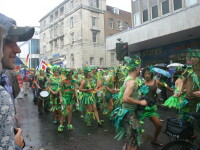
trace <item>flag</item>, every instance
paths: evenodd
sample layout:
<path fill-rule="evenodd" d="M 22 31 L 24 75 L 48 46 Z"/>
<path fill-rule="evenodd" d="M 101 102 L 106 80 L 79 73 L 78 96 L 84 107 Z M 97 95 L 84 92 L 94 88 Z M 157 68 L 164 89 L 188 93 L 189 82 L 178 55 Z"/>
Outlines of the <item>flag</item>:
<path fill-rule="evenodd" d="M 27 66 L 29 59 L 30 54 L 27 54 L 27 56 L 25 62 L 25 66 Z"/>
<path fill-rule="evenodd" d="M 42 69 L 46 70 L 46 68 L 51 66 L 51 65 L 47 63 L 42 59 L 40 62 L 39 67 L 39 69 Z"/>

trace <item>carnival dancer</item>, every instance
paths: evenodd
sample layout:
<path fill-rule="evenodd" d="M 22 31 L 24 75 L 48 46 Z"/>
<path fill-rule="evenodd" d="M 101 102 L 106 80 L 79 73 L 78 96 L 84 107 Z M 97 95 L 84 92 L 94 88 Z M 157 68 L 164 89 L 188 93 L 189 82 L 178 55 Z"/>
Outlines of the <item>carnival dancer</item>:
<path fill-rule="evenodd" d="M 105 95 L 105 100 L 108 104 L 109 113 L 108 115 L 110 116 L 113 110 L 114 106 L 114 102 L 113 97 L 116 92 L 117 92 L 115 88 L 115 85 L 114 76 L 115 78 L 114 73 L 114 69 L 111 69 L 108 74 L 105 81 L 105 86 L 106 90 Z"/>
<path fill-rule="evenodd" d="M 46 85 L 45 87 L 47 79 L 48 78 L 44 75 L 44 71 L 45 70 L 41 69 L 39 70 L 39 74 L 36 78 L 36 79 L 35 83 L 38 89 L 37 91 L 37 95 L 38 109 L 39 114 L 42 114 L 43 109 L 44 111 L 43 105 L 43 103 L 42 105 L 43 101 L 40 95 L 41 92 L 45 90 L 46 90 Z M 46 105 L 46 101 L 44 101 L 44 105 Z M 47 111 L 46 109 L 45 111 Z"/>
<path fill-rule="evenodd" d="M 125 80 L 123 85 L 120 89 L 120 95 L 122 103 L 122 107 L 116 108 L 113 112 L 113 114 L 112 119 L 117 132 L 118 133 L 116 137 L 119 141 L 123 136 L 125 136 L 126 134 L 127 140 L 123 148 L 123 150 L 136 150 L 139 148 L 140 144 L 140 137 L 142 133 L 141 124 L 142 126 L 142 121 L 140 121 L 137 114 L 136 113 L 137 105 L 145 106 L 147 105 L 147 101 L 143 99 L 144 100 L 139 100 L 140 95 L 139 94 L 139 88 L 141 81 L 138 77 L 140 70 L 141 59 L 137 56 L 132 57 L 134 58 L 125 57 L 126 67 L 129 73 Z"/>
<path fill-rule="evenodd" d="M 94 93 L 96 93 L 97 84 L 93 78 L 92 79 L 91 69 L 89 67 L 85 67 L 84 70 L 84 74 L 85 78 L 84 79 L 81 83 L 79 90 L 84 93 L 83 94 L 81 99 L 81 103 L 86 107 L 85 121 L 87 126 L 92 126 L 91 122 L 95 115 L 95 117 L 98 123 L 98 125 L 102 125 L 103 121 L 99 119 L 99 115 L 97 110 L 95 97 Z"/>
<path fill-rule="evenodd" d="M 68 130 L 72 130 L 74 129 L 71 123 L 72 117 L 72 108 L 73 106 L 76 102 L 79 103 L 78 101 L 78 97 L 77 92 L 75 87 L 75 83 L 73 79 L 72 78 L 72 71 L 68 69 L 63 72 L 63 75 L 65 75 L 65 79 L 62 80 L 61 85 L 60 96 L 61 108 L 62 114 L 61 112 L 60 126 L 58 127 L 58 131 L 61 132 L 63 131 L 64 127 L 63 125 L 65 116 L 67 115 L 68 117 L 68 123 L 67 128 Z"/>
<path fill-rule="evenodd" d="M 170 108 L 173 108 L 171 107 L 178 109 L 180 108 L 180 104 L 183 100 L 185 97 L 185 91 L 184 94 L 180 91 L 184 88 L 185 89 L 183 86 L 185 85 L 183 84 L 185 79 L 185 78 L 182 74 L 184 70 L 183 71 L 182 67 L 180 67 L 178 68 L 177 69 L 174 74 L 174 82 L 175 80 L 174 86 L 175 84 L 174 89 L 174 95 L 170 97 L 165 101 L 164 106 L 166 106 Z"/>
<path fill-rule="evenodd" d="M 52 106 L 51 111 L 52 111 L 54 116 L 54 120 L 53 123 L 57 124 L 60 119 L 61 107 L 60 103 L 59 94 L 60 86 L 62 79 L 60 76 L 60 67 L 56 66 L 53 66 L 52 69 L 53 74 L 54 75 L 50 76 L 48 83 L 49 87 L 48 87 L 50 94 L 50 102 Z"/>

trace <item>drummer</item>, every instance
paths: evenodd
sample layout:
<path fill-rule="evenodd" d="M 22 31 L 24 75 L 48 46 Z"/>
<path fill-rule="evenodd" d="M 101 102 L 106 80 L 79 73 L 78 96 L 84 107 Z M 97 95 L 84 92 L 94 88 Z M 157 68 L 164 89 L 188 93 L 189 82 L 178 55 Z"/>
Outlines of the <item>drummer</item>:
<path fill-rule="evenodd" d="M 44 71 L 45 70 L 41 69 L 39 70 L 39 74 L 36 79 L 36 85 L 38 89 L 37 95 L 38 109 L 39 114 L 42 114 L 43 108 L 44 110 L 42 103 L 42 98 L 40 94 L 41 92 L 46 90 L 46 86 L 45 85 L 47 81 L 47 77 L 44 75 Z M 46 103 L 46 101 L 43 102 Z M 46 109 L 45 111 L 47 111 Z"/>

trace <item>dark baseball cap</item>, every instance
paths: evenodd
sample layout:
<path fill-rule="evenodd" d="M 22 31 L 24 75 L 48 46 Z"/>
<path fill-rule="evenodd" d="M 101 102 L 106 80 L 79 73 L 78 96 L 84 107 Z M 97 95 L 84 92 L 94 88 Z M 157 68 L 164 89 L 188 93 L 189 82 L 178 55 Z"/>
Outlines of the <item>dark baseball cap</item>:
<path fill-rule="evenodd" d="M 14 37 L 14 38 L 18 40 L 17 41 L 21 42 L 19 41 L 27 41 L 32 38 L 32 35 L 33 37 L 35 31 L 34 27 L 30 27 L 26 26 L 27 27 L 22 27 L 16 26 L 16 21 L 13 19 L 8 17 L 3 14 L 0 13 L 0 27 L 1 25 L 4 31 L 4 34 L 3 35 L 4 39 L 10 39 Z"/>

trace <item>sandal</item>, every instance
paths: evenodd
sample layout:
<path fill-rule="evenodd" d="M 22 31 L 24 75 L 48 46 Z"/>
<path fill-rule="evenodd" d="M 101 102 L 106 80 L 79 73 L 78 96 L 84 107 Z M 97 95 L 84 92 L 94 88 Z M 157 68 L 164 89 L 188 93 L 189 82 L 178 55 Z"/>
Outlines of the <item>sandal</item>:
<path fill-rule="evenodd" d="M 151 144 L 161 147 L 164 145 L 162 144 L 157 141 L 152 141 Z"/>

